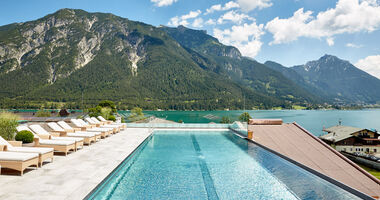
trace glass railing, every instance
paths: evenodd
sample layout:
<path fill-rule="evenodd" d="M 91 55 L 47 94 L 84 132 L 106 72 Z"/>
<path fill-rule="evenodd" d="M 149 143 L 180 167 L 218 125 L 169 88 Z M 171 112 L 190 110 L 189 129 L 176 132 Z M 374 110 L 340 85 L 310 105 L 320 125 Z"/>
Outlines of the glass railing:
<path fill-rule="evenodd" d="M 214 129 L 228 129 L 230 125 L 231 124 L 211 124 L 191 123 L 127 123 L 127 127 L 134 128 L 195 128 Z"/>
<path fill-rule="evenodd" d="M 236 121 L 228 127 L 233 130 L 234 130 L 234 131 L 239 133 L 239 134 L 247 137 L 248 133 L 248 124 L 246 122 L 242 122 Z"/>

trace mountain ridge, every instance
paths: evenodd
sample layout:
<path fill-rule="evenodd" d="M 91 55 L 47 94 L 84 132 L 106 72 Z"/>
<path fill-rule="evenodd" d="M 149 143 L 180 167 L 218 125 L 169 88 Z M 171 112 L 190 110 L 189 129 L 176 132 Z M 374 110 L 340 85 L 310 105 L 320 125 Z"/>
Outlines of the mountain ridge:
<path fill-rule="evenodd" d="M 290 67 L 279 66 L 280 64 L 267 60 L 266 65 L 280 72 L 298 84 L 304 86 L 304 88 L 311 92 L 321 95 L 322 97 L 330 99 L 334 103 L 374 104 L 376 104 L 380 99 L 380 80 L 373 76 L 357 68 L 348 61 L 340 59 L 335 56 L 326 54 L 317 60 L 309 61 L 303 65 L 299 65 Z"/>

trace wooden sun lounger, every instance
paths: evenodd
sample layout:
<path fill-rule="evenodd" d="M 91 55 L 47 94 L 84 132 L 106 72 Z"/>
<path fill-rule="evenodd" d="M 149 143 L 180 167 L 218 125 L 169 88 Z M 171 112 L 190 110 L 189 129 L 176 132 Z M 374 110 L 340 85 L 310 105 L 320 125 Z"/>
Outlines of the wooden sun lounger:
<path fill-rule="evenodd" d="M 73 151 L 78 151 L 76 150 L 80 148 L 79 147 L 83 148 L 84 144 L 84 142 L 82 138 L 68 137 L 60 137 L 60 134 L 58 133 L 50 133 L 40 126 L 40 125 L 35 124 L 29 126 L 33 131 L 35 133 L 40 137 L 41 137 L 44 139 L 54 140 L 65 141 L 73 141 L 75 144 L 75 150 Z"/>
<path fill-rule="evenodd" d="M 46 160 L 50 159 L 50 162 L 53 162 L 54 158 L 54 149 L 50 148 L 43 148 L 45 149 L 34 147 L 22 147 L 22 142 L 20 141 L 7 141 L 0 137 L 0 144 L 4 144 L 7 148 L 6 151 L 12 152 L 31 153 L 38 153 L 39 156 L 38 161 L 39 166 L 41 167 L 43 162 Z"/>
<path fill-rule="evenodd" d="M 20 175 L 22 176 L 25 169 L 31 166 L 36 166 L 37 169 L 38 167 L 38 154 L 34 153 L 24 153 L 6 152 L 6 146 L 4 145 L 0 145 L 0 164 L 2 168 L 7 168 L 12 169 L 18 171 L 20 171 Z"/>
<path fill-rule="evenodd" d="M 76 125 L 70 125 L 64 121 L 60 121 L 56 123 L 67 133 L 85 132 L 94 133 L 95 135 L 95 142 L 101 139 L 101 134 L 100 130 L 99 132 L 94 132 L 86 131 L 86 130 L 85 128 L 82 132 L 82 128 L 76 127 L 74 126 Z"/>
<path fill-rule="evenodd" d="M 96 136 L 94 133 L 86 132 L 88 133 L 82 132 L 75 133 L 73 132 L 67 132 L 56 123 L 55 122 L 51 122 L 46 124 L 52 129 L 52 133 L 56 133 L 57 134 L 61 137 L 75 137 L 82 138 L 84 143 L 85 144 L 89 145 L 93 142 L 96 142 Z M 89 136 L 89 134 L 92 135 L 94 136 Z"/>
<path fill-rule="evenodd" d="M 98 128 L 94 128 L 90 125 L 86 124 L 83 120 L 73 119 L 71 119 L 71 121 L 76 127 L 80 128 L 84 131 L 95 132 L 101 132 L 101 136 L 102 138 L 106 138 L 107 136 L 111 135 L 113 131 L 111 130 Z"/>
<path fill-rule="evenodd" d="M 25 126 L 20 126 L 16 128 L 19 131 L 26 130 L 32 132 L 34 135 L 34 143 L 35 147 L 42 147 L 53 148 L 55 152 L 56 151 L 65 153 L 65 156 L 67 156 L 68 152 L 71 150 L 75 152 L 76 150 L 76 146 L 74 141 L 71 142 L 69 141 L 49 140 L 49 136 L 42 135 L 41 137 L 37 135 L 27 127 Z"/>

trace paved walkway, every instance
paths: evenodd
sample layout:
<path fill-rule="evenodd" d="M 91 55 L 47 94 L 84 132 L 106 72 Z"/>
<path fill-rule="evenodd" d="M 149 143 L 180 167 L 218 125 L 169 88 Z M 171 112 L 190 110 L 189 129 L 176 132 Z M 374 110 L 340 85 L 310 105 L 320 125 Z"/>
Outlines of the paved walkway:
<path fill-rule="evenodd" d="M 136 129 L 130 128 L 126 130 L 110 137 L 102 140 L 90 146 L 86 146 L 77 152 L 69 154 L 67 157 L 63 156 L 54 156 L 54 162 L 45 164 L 42 168 L 38 168 L 38 170 L 32 170 L 27 172 L 22 176 L 4 175 L 0 175 L 0 199 L 29 199 L 47 200 L 56 199 L 82 199 L 94 188 L 136 148 L 149 136 L 149 130 L 140 128 Z"/>

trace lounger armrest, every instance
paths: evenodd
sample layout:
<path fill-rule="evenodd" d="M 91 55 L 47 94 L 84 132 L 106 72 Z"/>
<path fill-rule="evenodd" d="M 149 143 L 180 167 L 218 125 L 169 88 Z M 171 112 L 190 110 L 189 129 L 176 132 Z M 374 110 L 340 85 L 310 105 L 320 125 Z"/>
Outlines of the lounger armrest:
<path fill-rule="evenodd" d="M 2 151 L 6 151 L 7 146 L 5 145 L 0 145 L 0 153 Z"/>
<path fill-rule="evenodd" d="M 39 146 L 39 138 L 34 138 L 33 140 L 35 144 L 35 146 Z"/>
<path fill-rule="evenodd" d="M 49 135 L 37 135 L 42 139 L 51 139 L 51 136 Z"/>
<path fill-rule="evenodd" d="M 67 136 L 67 132 L 65 131 L 53 131 L 49 133 L 52 135 L 58 137 L 66 137 Z"/>
<path fill-rule="evenodd" d="M 22 141 L 7 141 L 8 143 L 15 147 L 22 147 Z"/>
<path fill-rule="evenodd" d="M 78 128 L 74 128 L 72 129 L 65 129 L 65 132 L 68 133 L 72 133 L 76 131 L 80 131 L 82 129 Z"/>

